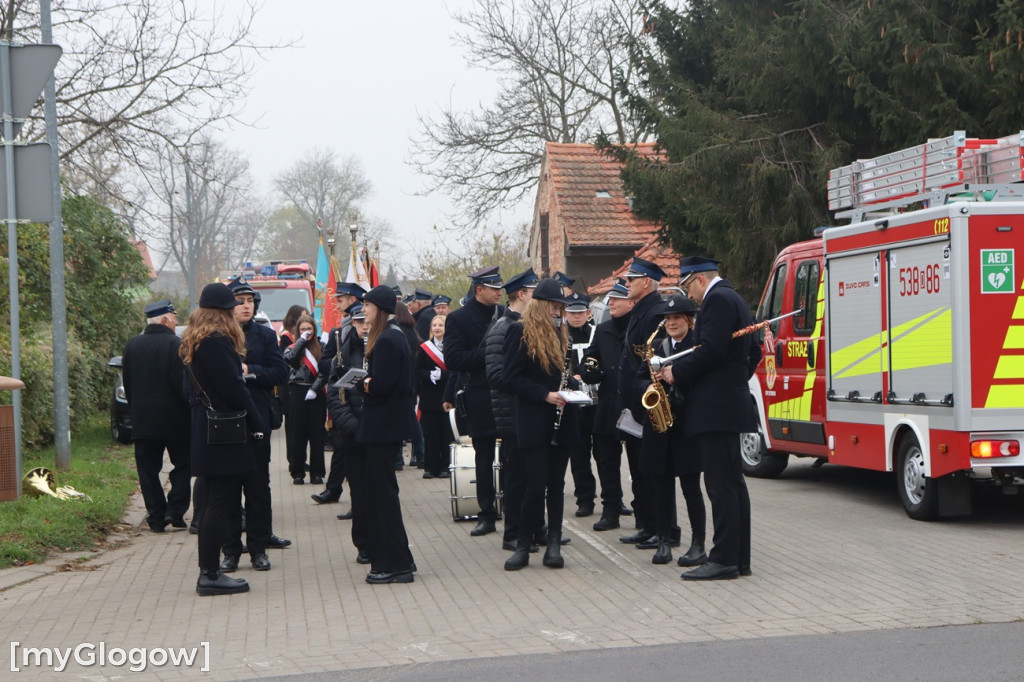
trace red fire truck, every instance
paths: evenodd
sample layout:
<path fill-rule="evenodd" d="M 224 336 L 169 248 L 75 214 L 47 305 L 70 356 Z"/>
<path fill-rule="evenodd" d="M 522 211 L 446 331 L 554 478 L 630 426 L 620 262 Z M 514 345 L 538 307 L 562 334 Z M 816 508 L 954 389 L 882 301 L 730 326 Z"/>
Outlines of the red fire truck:
<path fill-rule="evenodd" d="M 778 255 L 758 309 L 758 319 L 770 319 L 799 309 L 805 312 L 772 324 L 774 353 L 767 353 L 750 384 L 762 430 L 744 437 L 744 469 L 750 476 L 775 477 L 785 469 L 789 455 L 816 457 L 825 462 L 881 471 L 895 471 L 900 499 L 908 515 L 917 520 L 970 513 L 972 481 L 986 480 L 1013 494 L 1024 481 L 1024 271 L 1015 269 L 1018 249 L 1024 258 L 1024 186 L 1022 182 L 1022 134 L 1000 139 L 971 139 L 961 133 L 833 171 L 829 184 L 830 208 L 851 224 L 820 229 L 819 238 L 789 246 Z"/>

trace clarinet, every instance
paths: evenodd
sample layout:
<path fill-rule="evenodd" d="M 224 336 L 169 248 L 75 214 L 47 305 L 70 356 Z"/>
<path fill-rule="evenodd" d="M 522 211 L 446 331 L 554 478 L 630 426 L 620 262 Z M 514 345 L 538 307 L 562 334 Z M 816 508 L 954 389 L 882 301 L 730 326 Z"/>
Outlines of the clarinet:
<path fill-rule="evenodd" d="M 558 391 L 560 392 L 566 389 L 571 370 L 571 360 L 573 351 L 571 340 L 567 342 L 567 348 L 566 355 Z M 556 406 L 556 419 L 554 429 L 550 443 L 553 446 L 558 445 L 559 433 L 566 403 Z"/>

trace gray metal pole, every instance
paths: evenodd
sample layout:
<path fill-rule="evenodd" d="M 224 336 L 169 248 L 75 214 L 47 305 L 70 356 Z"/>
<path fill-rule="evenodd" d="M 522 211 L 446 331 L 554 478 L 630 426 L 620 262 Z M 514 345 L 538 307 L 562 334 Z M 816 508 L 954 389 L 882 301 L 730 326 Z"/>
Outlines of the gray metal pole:
<path fill-rule="evenodd" d="M 11 373 L 13 378 L 21 379 L 20 325 L 17 246 L 17 221 L 14 158 L 12 95 L 10 65 L 10 44 L 6 41 L 0 41 L 0 88 L 2 88 L 3 112 L 3 133 L 4 161 L 7 175 L 6 180 L 8 247 L 11 337 Z M 12 400 L 14 417 L 15 467 L 17 481 L 17 495 L 21 496 L 22 444 L 22 411 L 20 389 L 12 391 Z"/>
<path fill-rule="evenodd" d="M 65 271 L 60 177 L 55 92 L 55 77 L 51 75 L 44 88 L 44 108 L 46 139 L 51 148 L 51 163 L 53 182 L 53 218 L 49 226 L 51 301 L 51 315 L 53 354 L 55 465 L 57 469 L 68 470 L 71 465 L 70 438 L 69 377 L 68 370 Z M 50 0 L 40 0 L 42 43 L 53 44 Z"/>

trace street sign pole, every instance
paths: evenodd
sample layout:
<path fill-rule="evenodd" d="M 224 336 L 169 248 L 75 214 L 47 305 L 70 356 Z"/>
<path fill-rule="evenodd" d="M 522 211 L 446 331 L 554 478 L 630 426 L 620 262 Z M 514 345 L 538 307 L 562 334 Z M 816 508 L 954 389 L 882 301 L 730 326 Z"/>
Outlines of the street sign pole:
<path fill-rule="evenodd" d="M 12 94 L 10 66 L 10 43 L 0 40 L 0 99 L 2 103 L 4 164 L 6 172 L 5 190 L 7 209 L 7 217 L 11 340 L 11 371 L 13 379 L 21 379 L 20 335 L 19 294 L 18 276 L 16 200 L 13 137 L 14 139 Z M 17 483 L 17 496 L 21 496 L 22 446 L 22 438 L 21 427 L 22 423 L 20 390 L 14 389 L 12 395 L 14 426 L 15 465 Z"/>

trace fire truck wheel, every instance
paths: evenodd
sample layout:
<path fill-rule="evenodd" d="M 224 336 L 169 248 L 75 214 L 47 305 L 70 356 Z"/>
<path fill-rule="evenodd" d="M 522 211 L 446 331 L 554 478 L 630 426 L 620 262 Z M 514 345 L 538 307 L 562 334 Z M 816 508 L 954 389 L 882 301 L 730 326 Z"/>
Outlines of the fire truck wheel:
<path fill-rule="evenodd" d="M 934 480 L 925 476 L 925 457 L 916 438 L 912 435 L 907 435 L 901 442 L 898 456 L 897 481 L 899 495 L 908 516 L 917 520 L 932 520 L 937 518 L 938 502 L 938 490 Z"/>
<path fill-rule="evenodd" d="M 760 431 L 740 434 L 740 447 L 742 462 L 742 469 L 745 475 L 761 478 L 774 478 L 780 475 L 788 465 L 788 454 L 781 454 L 769 453 L 766 448 L 764 439 Z"/>

